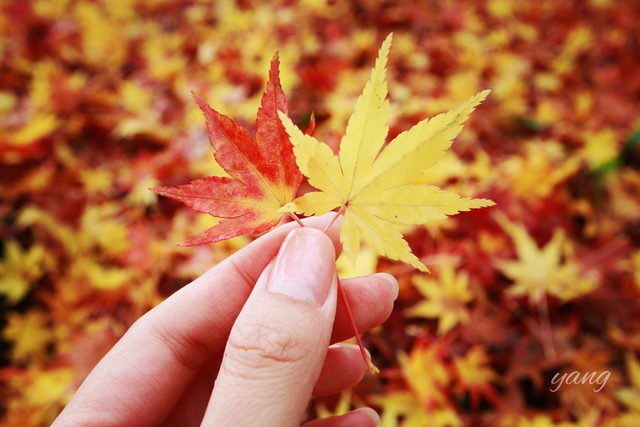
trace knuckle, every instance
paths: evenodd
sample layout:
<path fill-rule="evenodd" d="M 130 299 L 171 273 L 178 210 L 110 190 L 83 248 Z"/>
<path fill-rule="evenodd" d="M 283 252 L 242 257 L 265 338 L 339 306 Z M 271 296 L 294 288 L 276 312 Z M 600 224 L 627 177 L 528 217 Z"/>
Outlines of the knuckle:
<path fill-rule="evenodd" d="M 201 363 L 210 354 L 211 348 L 205 341 L 199 339 L 187 331 L 182 331 L 177 328 L 168 328 L 163 320 L 160 319 L 156 322 L 150 322 L 150 326 L 149 331 L 169 352 L 172 358 L 180 365 L 190 370 L 197 370 L 201 367 Z"/>
<path fill-rule="evenodd" d="M 298 362 L 307 357 L 312 350 L 310 345 L 304 338 L 304 332 L 301 327 L 296 329 L 290 328 L 286 330 L 277 328 L 278 322 L 257 322 L 240 328 L 230 335 L 227 347 L 228 354 L 232 354 L 233 361 L 243 368 L 260 369 L 280 365 L 285 367 Z"/>

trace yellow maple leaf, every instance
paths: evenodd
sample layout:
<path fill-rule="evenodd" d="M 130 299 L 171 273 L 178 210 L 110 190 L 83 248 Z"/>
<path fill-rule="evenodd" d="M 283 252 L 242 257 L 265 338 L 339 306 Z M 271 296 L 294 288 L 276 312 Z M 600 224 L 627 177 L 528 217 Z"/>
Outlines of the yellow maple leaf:
<path fill-rule="evenodd" d="M 124 21 L 111 17 L 105 13 L 104 9 L 96 4 L 85 2 L 80 2 L 74 6 L 73 14 L 75 15 L 76 23 L 80 28 L 81 41 L 82 47 L 82 58 L 88 63 L 92 65 L 99 65 L 108 70 L 115 70 L 122 66 L 126 59 L 127 51 L 127 31 L 121 31 Z"/>
<path fill-rule="evenodd" d="M 45 356 L 46 346 L 50 343 L 53 338 L 53 333 L 48 325 L 49 319 L 46 313 L 35 309 L 29 311 L 24 314 L 18 313 L 9 313 L 7 316 L 7 324 L 2 332 L 2 337 L 8 341 L 12 342 L 11 355 L 13 361 L 19 363 L 35 360 L 42 360 Z"/>
<path fill-rule="evenodd" d="M 45 368 L 38 365 L 32 365 L 23 370 L 15 371 L 14 375 L 8 377 L 7 382 L 10 393 L 4 407 L 5 411 L 2 418 L 3 426 L 35 426 L 50 425 L 59 413 L 61 407 L 68 402 L 73 392 L 74 383 L 76 378 L 76 373 L 72 367 L 64 366 Z"/>
<path fill-rule="evenodd" d="M 338 416 L 343 415 L 350 411 L 352 407 L 352 400 L 353 394 L 351 389 L 348 389 L 340 393 L 340 396 L 333 410 L 328 409 L 324 401 L 319 401 L 316 405 L 316 410 L 318 418 L 326 418 L 334 416 Z"/>
<path fill-rule="evenodd" d="M 344 279 L 368 275 L 376 273 L 379 257 L 377 253 L 371 247 L 364 247 L 359 255 L 359 262 L 357 266 L 351 265 L 344 254 L 340 254 L 336 261 L 336 265 L 339 277 Z"/>
<path fill-rule="evenodd" d="M 81 228 L 78 238 L 87 249 L 95 246 L 101 250 L 105 255 L 112 256 L 116 256 L 127 250 L 130 244 L 129 237 L 129 230 L 126 223 L 123 219 L 123 214 L 119 209 L 118 205 L 114 203 L 105 203 L 98 205 L 87 205 L 81 219 Z"/>
<path fill-rule="evenodd" d="M 380 427 L 421 427 L 425 426 L 434 427 L 461 427 L 463 423 L 456 411 L 452 408 L 441 408 L 431 411 L 427 411 L 411 392 L 404 390 L 399 390 L 383 396 L 372 395 L 371 400 L 382 408 L 381 420 Z"/>
<path fill-rule="evenodd" d="M 552 140 L 535 140 L 524 145 L 525 155 L 514 155 L 504 161 L 499 167 L 499 174 L 502 184 L 518 197 L 530 202 L 548 197 L 558 185 L 564 182 L 580 168 L 582 160 L 579 156 L 567 156 L 559 142 Z"/>
<path fill-rule="evenodd" d="M 466 304 L 472 300 L 473 296 L 469 288 L 469 276 L 464 273 L 456 274 L 452 262 L 445 262 L 439 278 L 434 279 L 420 275 L 416 275 L 413 280 L 413 284 L 426 299 L 405 310 L 405 315 L 413 317 L 439 318 L 438 334 L 442 336 L 459 323 L 466 323 L 470 319 Z"/>
<path fill-rule="evenodd" d="M 398 358 L 401 369 L 408 386 L 415 396 L 417 400 L 429 410 L 446 407 L 448 403 L 447 386 L 451 380 L 449 372 L 444 364 L 443 353 L 444 342 L 437 342 L 432 344 L 428 347 L 422 344 L 419 344 L 413 348 L 410 354 L 399 353 Z"/>
<path fill-rule="evenodd" d="M 135 282 L 136 272 L 130 269 L 119 267 L 111 267 L 103 265 L 93 257 L 84 255 L 80 255 L 76 262 L 71 265 L 70 269 L 69 279 L 77 283 L 82 283 L 84 279 L 91 286 L 96 289 L 103 290 L 114 290 L 123 288 L 126 286 L 132 286 Z"/>
<path fill-rule="evenodd" d="M 32 285 L 44 274 L 47 258 L 44 247 L 38 244 L 34 245 L 27 250 L 22 250 L 20 244 L 14 240 L 7 240 L 5 244 L 5 253 L 4 260 L 0 260 L 0 295 L 4 295 L 9 304 L 14 304 L 23 299 L 30 290 Z"/>
<path fill-rule="evenodd" d="M 489 365 L 490 359 L 483 346 L 477 345 L 469 350 L 465 356 L 457 358 L 453 361 L 458 382 L 456 390 L 460 393 L 470 392 L 471 407 L 478 408 L 480 403 L 480 397 L 483 396 L 494 403 L 497 398 L 495 390 L 491 383 L 497 379 L 497 375 Z"/>
<path fill-rule="evenodd" d="M 626 353 L 625 358 L 627 371 L 631 387 L 618 388 L 615 392 L 615 394 L 619 401 L 636 413 L 640 415 L 640 362 L 630 353 Z"/>
<path fill-rule="evenodd" d="M 546 294 L 552 295 L 563 301 L 571 300 L 594 290 L 598 286 L 598 282 L 589 277 L 584 277 L 581 273 L 579 264 L 568 256 L 566 249 L 567 240 L 565 234 L 560 230 L 556 230 L 551 239 L 543 248 L 539 248 L 536 242 L 529 234 L 524 226 L 512 223 L 504 215 L 496 215 L 496 219 L 513 239 L 518 257 L 518 261 L 500 261 L 496 263 L 497 268 L 514 283 L 506 292 L 514 297 L 527 295 L 531 304 L 538 304 Z"/>
<path fill-rule="evenodd" d="M 472 209 L 494 205 L 491 200 L 463 198 L 430 185 L 413 183 L 423 172 L 440 160 L 462 128 L 461 124 L 490 91 L 481 92 L 455 110 L 421 122 L 399 135 L 385 147 L 388 128 L 386 121 L 389 115 L 389 104 L 387 100 L 386 64 L 392 38 L 391 34 L 383 43 L 370 78 L 356 104 L 355 111 L 349 120 L 345 134 L 341 141 L 338 156 L 326 145 L 303 133 L 281 112 L 280 117 L 291 139 L 299 168 L 313 186 L 321 191 L 310 192 L 286 205 L 280 210 L 308 215 L 320 215 L 339 207 L 344 216 L 340 237 L 346 257 L 354 266 L 361 239 L 379 253 L 392 259 L 404 261 L 421 270 L 428 271 L 426 267 L 414 254 L 395 225 L 422 224 Z"/>
<path fill-rule="evenodd" d="M 621 140 L 613 129 L 608 128 L 597 132 L 585 132 L 583 137 L 585 142 L 583 147 L 580 151 L 581 156 L 585 159 L 589 166 L 593 169 L 597 168 L 616 159 L 619 151 L 618 141 Z"/>

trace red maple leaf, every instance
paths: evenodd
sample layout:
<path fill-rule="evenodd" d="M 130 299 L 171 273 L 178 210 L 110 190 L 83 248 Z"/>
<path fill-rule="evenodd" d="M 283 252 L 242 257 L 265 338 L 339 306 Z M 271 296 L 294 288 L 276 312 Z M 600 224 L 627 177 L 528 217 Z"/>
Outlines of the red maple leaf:
<path fill-rule="evenodd" d="M 266 90 L 262 97 L 256 120 L 255 142 L 247 131 L 230 118 L 214 110 L 199 96 L 194 97 L 205 116 L 211 144 L 215 150 L 214 158 L 231 177 L 209 176 L 178 187 L 164 186 L 151 188 L 156 193 L 182 202 L 193 209 L 223 219 L 200 235 L 188 240 L 181 245 L 190 246 L 211 243 L 252 232 L 257 233 L 265 232 L 277 225 L 282 214 L 277 212 L 279 208 L 293 199 L 301 181 L 302 176 L 297 166 L 289 138 L 278 116 L 278 110 L 287 113 L 287 102 L 279 80 L 279 61 L 277 52 L 272 60 Z"/>

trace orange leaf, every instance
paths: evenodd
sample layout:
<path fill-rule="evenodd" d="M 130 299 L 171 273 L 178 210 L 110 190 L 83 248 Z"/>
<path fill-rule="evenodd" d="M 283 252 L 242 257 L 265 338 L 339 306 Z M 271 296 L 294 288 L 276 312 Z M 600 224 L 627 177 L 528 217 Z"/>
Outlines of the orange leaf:
<path fill-rule="evenodd" d="M 177 187 L 156 187 L 152 189 L 156 193 L 182 202 L 193 209 L 224 219 L 201 235 L 190 239 L 182 245 L 189 246 L 215 242 L 252 232 L 261 233 L 273 228 L 278 222 L 282 214 L 278 210 L 293 199 L 301 181 L 301 174 L 296 164 L 291 144 L 278 115 L 278 111 L 287 112 L 286 99 L 279 80 L 279 61 L 277 53 L 272 60 L 267 89 L 262 98 L 256 121 L 255 142 L 247 131 L 230 118 L 215 111 L 199 95 L 194 98 L 206 117 L 210 141 L 215 151 L 214 158 L 231 177 L 211 176 Z"/>

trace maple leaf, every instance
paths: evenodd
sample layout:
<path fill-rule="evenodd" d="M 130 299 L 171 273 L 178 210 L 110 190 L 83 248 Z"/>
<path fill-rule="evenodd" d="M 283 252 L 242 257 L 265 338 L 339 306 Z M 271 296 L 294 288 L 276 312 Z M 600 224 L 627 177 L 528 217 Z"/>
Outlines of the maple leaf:
<path fill-rule="evenodd" d="M 503 215 L 496 215 L 495 218 L 512 238 L 515 244 L 518 261 L 497 261 L 496 266 L 505 276 L 515 282 L 507 291 L 508 295 L 517 296 L 527 295 L 531 304 L 539 304 L 546 294 L 552 295 L 563 301 L 568 301 L 590 292 L 598 286 L 597 282 L 587 277 L 582 277 L 579 264 L 571 258 L 564 259 L 566 255 L 566 235 L 560 230 L 556 230 L 551 239 L 541 250 L 535 241 L 528 233 L 524 226 L 512 223 Z"/>
<path fill-rule="evenodd" d="M 398 390 L 382 396 L 376 394 L 371 396 L 371 400 L 382 408 L 380 427 L 420 427 L 424 426 L 437 427 L 460 427 L 464 424 L 454 409 L 450 408 L 435 409 L 429 412 L 425 411 L 424 407 L 414 394 L 406 390 Z"/>
<path fill-rule="evenodd" d="M 438 335 L 444 335 L 459 323 L 467 323 L 470 319 L 466 305 L 474 298 L 469 288 L 469 276 L 465 273 L 456 274 L 451 261 L 444 263 L 439 280 L 434 280 L 421 275 L 413 277 L 413 284 L 426 299 L 405 310 L 405 315 L 413 317 L 439 318 Z"/>
<path fill-rule="evenodd" d="M 280 117 L 291 139 L 298 166 L 311 185 L 320 190 L 308 193 L 283 207 L 282 211 L 295 212 L 307 215 L 320 215 L 339 207 L 344 216 L 340 237 L 345 254 L 354 266 L 361 239 L 379 253 L 392 259 L 404 261 L 421 270 L 429 271 L 412 252 L 408 244 L 394 224 L 422 224 L 475 208 L 490 206 L 494 204 L 491 200 L 463 198 L 430 185 L 412 183 L 423 171 L 440 160 L 462 128 L 461 124 L 490 91 L 480 92 L 456 110 L 419 123 L 384 146 L 388 130 L 389 103 L 386 99 L 387 87 L 385 80 L 387 58 L 392 38 L 391 34 L 383 43 L 369 80 L 356 104 L 354 113 L 349 120 L 345 135 L 342 139 L 337 157 L 328 146 L 301 132 L 283 112 Z"/>
<path fill-rule="evenodd" d="M 352 407 L 352 400 L 353 394 L 351 389 L 348 389 L 340 393 L 340 396 L 333 410 L 328 409 L 324 401 L 319 401 L 316 405 L 316 411 L 319 418 L 326 418 L 334 416 L 338 416 L 343 415 L 350 411 Z"/>
<path fill-rule="evenodd" d="M 450 374 L 444 361 L 444 354 L 446 343 L 443 341 L 433 343 L 429 346 L 419 343 L 414 347 L 409 355 L 402 353 L 398 354 L 399 363 L 408 386 L 424 407 L 430 410 L 441 407 L 446 407 L 449 399 L 447 392 L 447 385 L 451 378 Z"/>
<path fill-rule="evenodd" d="M 4 297 L 9 304 L 13 305 L 23 299 L 30 290 L 32 285 L 44 274 L 45 266 L 47 259 L 45 248 L 39 245 L 35 245 L 25 251 L 21 247 L 19 243 L 14 240 L 6 240 L 4 249 L 5 253 L 4 260 L 0 260 L 0 297 Z"/>
<path fill-rule="evenodd" d="M 18 398 L 13 400 L 4 408 L 6 412 L 2 417 L 3 425 L 37 426 L 50 425 L 62 406 L 71 398 L 72 390 L 77 374 L 71 367 L 66 366 L 44 367 L 39 364 L 34 364 L 23 370 L 19 370 L 10 368 L 5 371 L 0 371 L 0 377 L 13 389 L 17 391 Z"/>
<path fill-rule="evenodd" d="M 193 181 L 188 184 L 176 187 L 164 186 L 151 188 L 157 194 L 178 200 L 195 210 L 223 219 L 200 236 L 189 239 L 181 245 L 188 246 L 217 242 L 251 232 L 262 233 L 276 226 L 282 214 L 278 210 L 293 199 L 300 183 L 302 176 L 296 164 L 292 148 L 283 126 L 277 115 L 278 111 L 287 112 L 286 99 L 279 80 L 279 61 L 277 52 L 272 60 L 267 88 L 262 98 L 256 121 L 255 141 L 250 137 L 249 133 L 230 118 L 215 111 L 201 97 L 195 97 L 197 103 L 205 115 L 211 144 L 215 150 L 214 158 L 231 177 L 212 176 Z"/>
<path fill-rule="evenodd" d="M 34 360 L 43 360 L 46 356 L 46 345 L 52 341 L 53 333 L 47 324 L 49 320 L 47 313 L 34 309 L 23 314 L 11 312 L 7 316 L 7 324 L 2 333 L 2 337 L 12 343 L 11 356 L 13 360 L 19 363 Z"/>
<path fill-rule="evenodd" d="M 470 402 L 472 408 L 478 409 L 480 405 L 480 399 L 483 395 L 489 401 L 495 404 L 497 400 L 497 395 L 491 382 L 496 380 L 497 374 L 488 366 L 490 361 L 484 347 L 478 345 L 471 348 L 464 357 L 455 359 L 454 364 L 456 374 L 458 382 L 457 392 L 470 392 Z"/>
<path fill-rule="evenodd" d="M 617 389 L 615 392 L 617 398 L 639 416 L 640 416 L 640 362 L 630 353 L 626 353 L 625 358 L 626 366 L 631 387 L 625 387 Z"/>
<path fill-rule="evenodd" d="M 529 202 L 541 198 L 548 197 L 559 184 L 564 182 L 580 168 L 582 159 L 577 156 L 566 156 L 561 145 L 553 140 L 536 140 L 524 145 L 525 156 L 514 155 L 503 162 L 499 174 L 503 178 L 500 183 L 508 186 L 511 192 Z"/>

